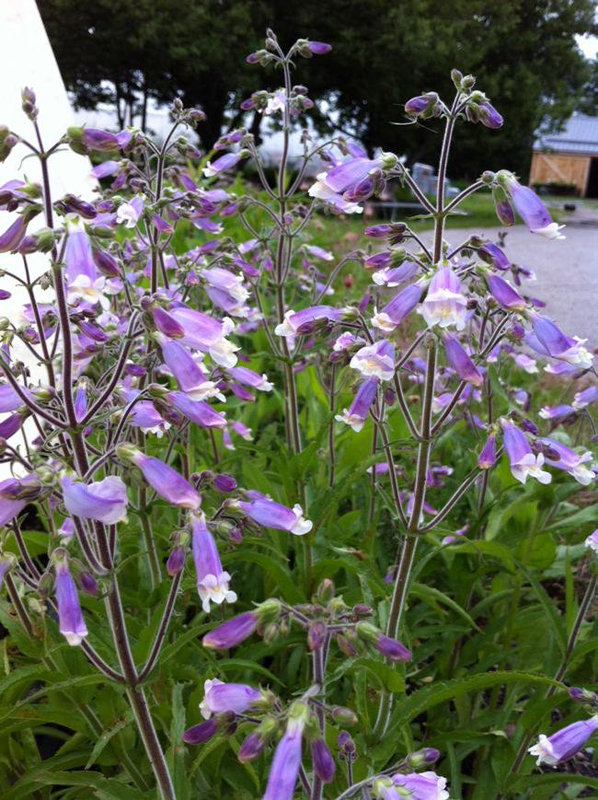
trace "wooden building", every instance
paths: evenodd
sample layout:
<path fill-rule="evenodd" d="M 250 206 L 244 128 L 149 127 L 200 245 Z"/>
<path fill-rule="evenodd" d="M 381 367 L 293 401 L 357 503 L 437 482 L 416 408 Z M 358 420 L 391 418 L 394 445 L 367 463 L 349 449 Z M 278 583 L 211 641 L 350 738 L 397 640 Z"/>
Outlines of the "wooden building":
<path fill-rule="evenodd" d="M 576 114 L 570 118 L 562 132 L 540 135 L 534 144 L 530 177 L 530 185 L 547 185 L 575 187 L 575 192 L 578 196 L 598 198 L 598 117 Z"/>

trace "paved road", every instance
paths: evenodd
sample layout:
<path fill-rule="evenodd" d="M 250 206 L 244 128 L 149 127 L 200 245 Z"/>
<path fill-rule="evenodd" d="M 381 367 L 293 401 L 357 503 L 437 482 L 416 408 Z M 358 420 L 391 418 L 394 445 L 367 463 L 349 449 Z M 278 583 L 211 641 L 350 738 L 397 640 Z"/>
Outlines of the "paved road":
<path fill-rule="evenodd" d="M 526 282 L 527 293 L 546 302 L 546 313 L 552 317 L 566 333 L 588 339 L 588 345 L 598 347 L 598 227 L 583 226 L 567 226 L 564 232 L 567 238 L 563 240 L 548 240 L 536 235 L 530 234 L 525 226 L 519 225 L 509 229 L 505 243 L 505 250 L 511 261 L 530 267 L 537 274 L 537 282 Z M 477 229 L 447 230 L 446 237 L 456 245 L 471 234 L 480 233 L 493 241 L 497 241 L 497 232 L 505 228 L 490 228 L 482 231 Z"/>

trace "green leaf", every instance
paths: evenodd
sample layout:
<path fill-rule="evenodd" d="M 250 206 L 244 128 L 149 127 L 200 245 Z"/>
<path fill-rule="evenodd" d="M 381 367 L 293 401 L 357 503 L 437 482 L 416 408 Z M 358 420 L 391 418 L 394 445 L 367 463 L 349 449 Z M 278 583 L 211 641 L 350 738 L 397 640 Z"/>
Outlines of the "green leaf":
<path fill-rule="evenodd" d="M 326 681 L 327 686 L 335 682 L 349 672 L 358 672 L 362 670 L 366 670 L 372 674 L 377 679 L 380 686 L 385 690 L 394 693 L 405 692 L 405 681 L 403 676 L 398 670 L 399 668 L 390 666 L 382 662 L 369 658 L 362 657 L 343 662 Z"/>
<path fill-rule="evenodd" d="M 570 773 L 552 772 L 539 775 L 538 774 L 518 777 L 510 786 L 512 789 L 540 787 L 545 786 L 569 784 L 576 784 L 598 789 L 598 778 L 591 777 Z"/>
<path fill-rule="evenodd" d="M 556 636 L 557 643 L 563 655 L 567 646 L 567 634 L 564 621 L 559 615 L 554 603 L 548 596 L 540 582 L 521 564 L 517 561 L 517 565 L 524 574 L 539 601 L 545 610 L 547 617 Z"/>
<path fill-rule="evenodd" d="M 112 725 L 106 728 L 96 742 L 85 766 L 86 771 L 92 766 L 98 758 L 103 750 L 113 737 L 133 722 L 134 718 L 132 711 L 128 711 L 123 717 L 118 720 Z"/>
<path fill-rule="evenodd" d="M 450 701 L 459 695 L 500 685 L 520 682 L 553 685 L 564 689 L 563 684 L 545 676 L 521 671 L 498 671 L 484 674 L 479 674 L 436 684 L 414 692 L 407 698 L 398 703 L 393 716 L 396 724 L 406 724 L 423 712 L 444 702 Z"/>
<path fill-rule="evenodd" d="M 267 572 L 277 585 L 286 601 L 290 603 L 298 603 L 305 602 L 305 597 L 296 584 L 295 581 L 287 567 L 277 562 L 271 557 L 267 555 L 246 550 L 237 550 L 229 553 L 223 558 L 223 562 L 227 564 L 236 561 L 243 561 L 258 564 Z"/>
<path fill-rule="evenodd" d="M 449 596 L 437 589 L 420 583 L 412 583 L 409 590 L 411 594 L 427 602 L 434 604 L 437 602 L 442 603 L 447 606 L 466 621 L 471 627 L 475 628 L 478 632 L 482 633 L 482 631 L 471 617 L 456 601 L 452 600 Z"/>

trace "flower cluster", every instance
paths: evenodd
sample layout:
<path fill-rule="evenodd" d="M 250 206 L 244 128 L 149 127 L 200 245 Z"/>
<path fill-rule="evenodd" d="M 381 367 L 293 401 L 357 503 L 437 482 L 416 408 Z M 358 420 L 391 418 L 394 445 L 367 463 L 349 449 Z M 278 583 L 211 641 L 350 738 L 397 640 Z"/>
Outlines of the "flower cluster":
<path fill-rule="evenodd" d="M 406 618 L 418 543 L 429 547 L 420 572 L 437 553 L 447 560 L 473 550 L 500 492 L 552 492 L 568 497 L 576 485 L 595 487 L 598 469 L 579 435 L 598 396 L 592 356 L 584 340 L 563 331 L 524 289 L 531 270 L 511 261 L 503 244 L 475 234 L 455 248 L 445 237 L 444 220 L 465 198 L 478 191 L 491 191 L 499 220 L 508 227 L 519 217 L 531 232 L 557 241 L 564 238 L 541 199 L 507 170 L 488 173 L 447 203 L 444 186 L 451 136 L 461 121 L 498 131 L 505 120 L 471 77 L 452 71 L 456 95 L 450 104 L 431 91 L 406 101 L 408 124 L 420 119 L 445 125 L 436 196 L 426 196 L 396 153 L 369 152 L 339 136 L 320 146 L 304 131 L 302 159 L 292 176 L 289 157 L 290 126 L 314 106 L 306 87 L 290 81 L 296 59 L 329 54 L 330 44 L 299 38 L 286 53 L 269 29 L 264 48 L 247 56 L 248 64 L 277 67 L 280 89 L 253 92 L 239 111 L 278 117 L 285 139 L 276 185 L 272 186 L 253 135 L 241 126 L 220 136 L 208 161 L 182 131 L 202 123 L 203 111 L 172 104 L 173 128 L 160 146 L 142 131 L 73 128 L 46 150 L 38 126 L 37 99 L 29 88 L 23 92 L 23 109 L 34 128 L 36 145 L 24 143 L 42 164 L 43 183 L 13 179 L 0 188 L 0 211 L 13 214 L 0 236 L 0 253 L 10 254 L 9 276 L 27 293 L 28 303 L 0 318 L 0 455 L 12 472 L 0 484 L 0 582 L 27 633 L 75 646 L 110 681 L 124 688 L 162 798 L 175 798 L 172 780 L 143 683 L 159 663 L 182 597 L 204 627 L 190 669 L 205 668 L 204 697 L 182 741 L 191 746 L 243 732 L 237 758 L 244 764 L 273 749 L 264 799 L 292 800 L 298 781 L 315 800 L 334 782 L 347 798 L 361 790 L 377 798 L 447 799 L 446 779 L 428 768 L 441 757 L 435 748 L 385 750 L 392 767 L 372 758 L 356 783 L 352 767 L 364 743 L 397 738 L 393 706 L 400 687 L 434 679 L 418 674 L 431 655 Z M 316 214 L 358 214 L 395 179 L 409 188 L 435 226 L 431 241 L 403 221 L 367 226 L 367 247 L 340 258 L 308 239 L 306 227 Z M 99 186 L 91 202 L 69 194 L 51 199 L 51 157 L 63 144 L 98 161 L 91 171 Z M 540 740 L 529 752 L 551 766 L 578 753 L 598 727 L 593 693 L 573 688 L 571 698 L 587 704 L 593 715 Z M 347 547 L 340 519 L 331 519 L 339 491 L 353 491 L 354 480 L 371 492 L 361 546 Z M 244 672 L 263 654 L 271 660 L 261 677 L 285 658 L 300 684 L 268 688 L 222 679 L 220 667 Z M 568 401 L 535 409 L 536 395 L 520 383 L 542 366 L 552 382 L 562 378 L 575 388 Z M 366 293 L 353 304 L 334 301 L 335 281 L 347 263 L 357 264 Z M 593 575 L 555 683 L 562 682 L 597 581 Z M 233 192 L 233 171 L 252 166 L 264 191 Z M 338 441 L 368 445 L 339 477 L 336 460 Z M 420 583 L 418 590 L 432 605 L 447 603 L 471 624 L 471 616 L 438 588 Z M 355 713 L 345 672 L 364 669 L 376 684 L 360 681 Z M 47 548 L 31 542 L 24 529 L 30 519 L 42 522 Z M 0 160 L 8 158 L 19 137 L 0 126 Z M 148 608 L 131 607 L 128 581 L 141 583 Z M 33 279 L 28 258 L 47 258 L 47 270 Z M 319 467 L 327 473 L 323 494 L 310 479 Z M 341 595 L 326 570 L 349 577 Z M 597 531 L 585 538 L 588 555 L 598 552 Z M 261 602 L 244 588 L 259 582 L 265 593 Z M 426 740 L 424 724 L 404 741 Z M 370 726 L 358 738 L 339 728 Z M 31 370 L 21 360 L 23 347 L 34 357 Z M 227 653 L 242 644 L 252 659 Z M 394 537 L 400 542 L 396 557 L 387 551 Z M 459 455 L 447 462 L 447 440 Z M 0 289 L 0 303 L 12 299 L 9 289 Z M 521 761 L 531 739 L 521 738 Z M 131 779 L 145 784 L 132 765 Z"/>

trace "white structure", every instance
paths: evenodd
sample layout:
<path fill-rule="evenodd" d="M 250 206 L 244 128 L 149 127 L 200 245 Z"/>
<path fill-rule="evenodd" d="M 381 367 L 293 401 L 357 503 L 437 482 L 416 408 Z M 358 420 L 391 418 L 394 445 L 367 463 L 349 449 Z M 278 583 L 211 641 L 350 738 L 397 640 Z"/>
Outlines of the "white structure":
<path fill-rule="evenodd" d="M 34 142 L 35 138 L 32 125 L 21 109 L 21 89 L 27 85 L 36 93 L 40 111 L 38 120 L 45 147 L 55 143 L 74 122 L 68 97 L 50 43 L 34 0 L 0 0 L 0 123 L 6 125 L 13 131 Z M 58 198 L 68 191 L 89 198 L 96 183 L 90 176 L 90 161 L 66 148 L 49 159 L 49 168 L 53 197 Z M 25 158 L 29 152 L 25 145 L 18 144 L 5 162 L 0 165 L 0 186 L 12 179 L 26 177 L 34 181 L 41 181 L 40 163 L 34 158 Z M 0 315 L 14 319 L 15 312 L 28 300 L 25 290 L 6 277 L 0 278 L 0 287 L 12 293 L 12 299 L 0 303 Z M 27 364 L 34 378 L 45 379 L 45 370 L 38 366 L 30 352 L 15 339 L 13 351 L 18 358 Z M 19 256 L 0 254 L 0 269 L 4 268 L 22 275 L 22 262 Z M 34 277 L 48 269 L 47 257 L 35 254 L 27 258 Z M 14 221 L 15 215 L 0 211 L 0 233 Z M 29 232 L 45 225 L 45 221 L 41 215 L 30 224 Z M 42 300 L 51 301 L 52 293 L 48 290 Z M 7 473 L 0 471 L 0 479 L 7 477 Z"/>

